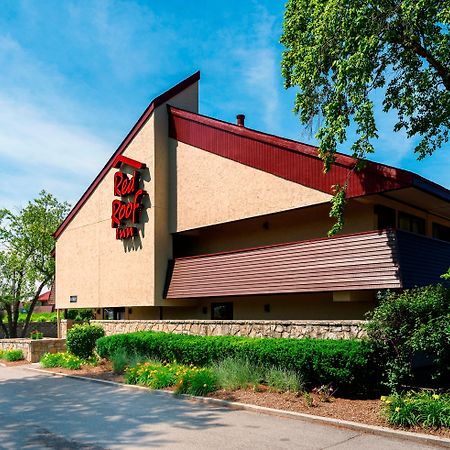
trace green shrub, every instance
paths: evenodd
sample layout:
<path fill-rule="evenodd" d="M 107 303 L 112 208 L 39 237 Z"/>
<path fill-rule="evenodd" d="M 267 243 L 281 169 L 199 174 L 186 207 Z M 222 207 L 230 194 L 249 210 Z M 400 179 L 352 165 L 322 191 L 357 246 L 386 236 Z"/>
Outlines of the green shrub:
<path fill-rule="evenodd" d="M 56 322 L 57 320 L 57 313 L 55 312 L 44 312 L 40 313 L 32 313 L 30 320 L 30 322 Z M 18 323 L 22 323 L 25 322 L 27 314 L 25 313 L 20 313 L 18 319 Z"/>
<path fill-rule="evenodd" d="M 270 389 L 277 392 L 291 392 L 298 393 L 304 391 L 304 386 L 302 381 L 298 374 L 292 370 L 288 370 L 272 367 L 267 370 L 265 375 L 265 379 Z"/>
<path fill-rule="evenodd" d="M 264 379 L 264 370 L 260 367 L 250 363 L 247 359 L 229 357 L 217 362 L 213 364 L 212 369 L 216 376 L 217 380 L 217 385 L 221 388 L 229 390 L 241 389 L 245 389 L 249 387 L 256 388 Z"/>
<path fill-rule="evenodd" d="M 40 362 L 41 366 L 45 368 L 53 368 L 58 367 L 65 368 L 73 370 L 79 370 L 85 362 L 82 358 L 67 352 L 62 352 L 58 353 L 46 353 L 41 357 Z"/>
<path fill-rule="evenodd" d="M 380 294 L 380 305 L 368 314 L 367 332 L 375 353 L 379 355 L 380 367 L 384 367 L 386 383 L 392 390 L 399 390 L 405 386 L 414 386 L 427 384 L 432 387 L 450 388 L 450 327 L 450 290 L 442 285 L 437 285 L 407 290 L 399 294 L 388 291 Z M 428 359 L 430 363 L 429 371 L 421 379 L 419 371 L 413 372 L 413 361 L 419 355 Z M 434 384 L 429 384 L 430 379 Z"/>
<path fill-rule="evenodd" d="M 94 311 L 91 309 L 69 309 L 67 312 L 67 319 L 75 321 L 83 322 L 87 322 L 93 319 L 94 319 Z"/>
<path fill-rule="evenodd" d="M 395 394 L 380 399 L 384 402 L 383 411 L 389 423 L 399 426 L 404 426 L 409 427 L 419 425 L 426 427 L 438 428 L 443 427 L 450 428 L 450 395 L 441 395 L 429 392 L 409 392 L 405 395 Z"/>
<path fill-rule="evenodd" d="M 175 392 L 180 393 L 186 393 L 192 395 L 204 395 L 214 390 L 216 385 L 214 373 L 209 369 L 192 366 L 186 366 L 175 363 L 145 362 L 133 367 L 128 367 L 125 371 L 126 375 L 124 380 L 129 384 L 137 384 L 147 386 L 152 389 L 163 389 L 169 387 L 175 386 Z"/>
<path fill-rule="evenodd" d="M 216 390 L 217 380 L 214 371 L 208 368 L 202 368 L 191 367 L 187 368 L 182 368 L 177 375 L 177 380 L 175 392 L 179 394 L 187 394 L 197 396 L 203 396 Z"/>
<path fill-rule="evenodd" d="M 68 351 L 81 358 L 88 358 L 93 356 L 96 343 L 98 339 L 104 336 L 104 332 L 103 328 L 97 325 L 75 325 L 68 330 L 66 343 Z"/>
<path fill-rule="evenodd" d="M 24 355 L 22 350 L 7 350 L 5 351 L 1 351 L 0 354 L 0 358 L 10 362 L 22 360 L 24 359 Z"/>
<path fill-rule="evenodd" d="M 250 338 L 230 336 L 201 336 L 146 332 L 137 332 L 103 337 L 97 341 L 97 351 L 101 357 L 109 358 L 117 349 L 124 349 L 127 353 L 169 361 L 177 361 L 182 364 L 194 364 L 201 367 L 209 366 L 226 358 L 231 357 L 247 361 L 254 366 L 275 367 L 296 372 L 307 385 L 314 386 L 332 383 L 334 387 L 339 388 L 339 394 L 346 393 L 356 394 L 368 388 L 378 387 L 378 379 L 372 363 L 372 349 L 365 341 L 357 340 L 286 339 L 266 338 Z"/>
<path fill-rule="evenodd" d="M 118 350 L 114 352 L 111 356 L 111 360 L 113 368 L 113 372 L 117 374 L 120 374 L 124 372 L 126 368 L 129 364 L 129 360 L 126 352 L 122 349 L 118 349 Z"/>

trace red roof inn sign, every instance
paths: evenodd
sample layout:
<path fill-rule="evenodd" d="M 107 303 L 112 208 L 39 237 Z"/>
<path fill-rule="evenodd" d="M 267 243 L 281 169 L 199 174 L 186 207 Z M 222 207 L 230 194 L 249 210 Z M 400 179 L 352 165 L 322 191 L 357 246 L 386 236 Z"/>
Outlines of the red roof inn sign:
<path fill-rule="evenodd" d="M 139 169 L 144 169 L 146 165 L 135 160 L 119 155 L 115 160 L 113 166 L 119 169 L 123 164 L 134 168 L 131 178 L 125 173 L 119 170 L 114 175 L 114 196 L 122 198 L 113 200 L 112 205 L 111 226 L 116 229 L 116 239 L 126 239 L 137 235 L 137 229 L 134 225 L 139 224 L 139 218 L 142 205 L 142 200 L 146 193 L 144 190 L 139 188 L 140 174 Z"/>

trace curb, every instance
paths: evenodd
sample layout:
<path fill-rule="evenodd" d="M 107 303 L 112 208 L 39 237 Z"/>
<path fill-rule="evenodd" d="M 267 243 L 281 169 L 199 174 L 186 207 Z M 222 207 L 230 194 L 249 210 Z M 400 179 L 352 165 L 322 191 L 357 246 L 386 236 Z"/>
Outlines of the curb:
<path fill-rule="evenodd" d="M 319 416 L 303 413 L 276 409 L 260 406 L 206 397 L 191 396 L 186 394 L 176 394 L 172 391 L 164 390 L 151 390 L 144 386 L 122 384 L 117 382 L 69 374 L 51 372 L 35 367 L 26 366 L 25 369 L 59 377 L 64 377 L 76 379 L 82 381 L 104 384 L 123 389 L 142 390 L 149 392 L 155 392 L 165 395 L 173 396 L 196 403 L 208 404 L 212 405 L 225 407 L 233 410 L 243 410 L 257 413 L 299 420 L 353 430 L 369 434 L 386 437 L 444 448 L 450 448 L 450 439 L 421 433 L 415 433 L 404 431 L 391 429 L 386 427 L 376 426 L 338 419 Z"/>

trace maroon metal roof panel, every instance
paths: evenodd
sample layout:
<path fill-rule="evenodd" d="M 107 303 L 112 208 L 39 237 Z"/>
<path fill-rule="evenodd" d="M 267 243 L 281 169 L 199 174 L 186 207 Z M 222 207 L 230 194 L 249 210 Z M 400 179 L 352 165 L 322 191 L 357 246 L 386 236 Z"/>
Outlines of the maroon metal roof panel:
<path fill-rule="evenodd" d="M 401 284 L 399 277 L 397 240 L 395 231 L 374 231 L 364 233 L 320 239 L 238 251 L 176 259 L 168 289 L 167 298 L 194 298 L 222 296 L 293 293 L 366 289 L 399 288 Z"/>
<path fill-rule="evenodd" d="M 392 190 L 411 186 L 413 181 L 413 173 L 385 165 L 368 161 L 365 168 L 358 172 L 354 171 L 355 159 L 343 154 L 337 154 L 336 161 L 330 173 L 324 174 L 322 161 L 318 156 L 316 147 L 264 133 L 172 107 L 168 105 L 170 125 L 169 136 L 182 142 L 215 154 L 275 175 L 280 177 L 330 194 L 333 185 L 348 183 L 347 196 L 352 197 Z"/>

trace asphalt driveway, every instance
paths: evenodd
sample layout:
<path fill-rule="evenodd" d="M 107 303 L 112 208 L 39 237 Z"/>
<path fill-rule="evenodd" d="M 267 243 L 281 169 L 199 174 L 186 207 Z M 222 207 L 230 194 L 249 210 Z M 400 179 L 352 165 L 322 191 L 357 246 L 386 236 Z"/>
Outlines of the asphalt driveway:
<path fill-rule="evenodd" d="M 395 439 L 375 436 L 358 432 L 296 420 L 198 404 L 161 393 L 124 388 L 33 372 L 22 367 L 0 367 L 0 449 L 94 449 L 137 449 L 154 448 L 187 449 L 339 449 L 403 449 L 407 450 L 433 448 Z"/>

